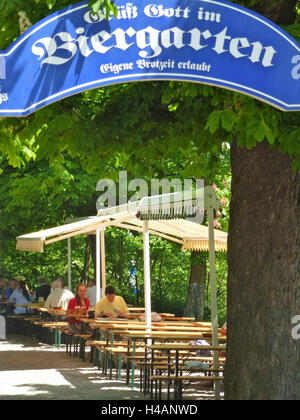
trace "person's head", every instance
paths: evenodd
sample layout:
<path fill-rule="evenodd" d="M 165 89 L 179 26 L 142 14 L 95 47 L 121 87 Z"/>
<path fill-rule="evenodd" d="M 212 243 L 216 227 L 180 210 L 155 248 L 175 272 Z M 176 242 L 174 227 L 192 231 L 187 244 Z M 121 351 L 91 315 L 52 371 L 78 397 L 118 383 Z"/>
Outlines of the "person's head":
<path fill-rule="evenodd" d="M 62 289 L 62 285 L 60 280 L 55 280 L 52 285 L 52 288 L 55 289 Z"/>
<path fill-rule="evenodd" d="M 40 285 L 45 284 L 49 285 L 49 279 L 48 279 L 45 277 L 40 277 L 39 280 Z"/>
<path fill-rule="evenodd" d="M 111 303 L 114 301 L 116 294 L 115 288 L 114 287 L 110 285 L 111 286 L 107 286 L 105 290 L 105 294 L 108 301 Z"/>
<path fill-rule="evenodd" d="M 86 285 L 82 283 L 78 285 L 76 289 L 76 294 L 80 299 L 84 299 L 86 297 L 87 289 Z"/>
<path fill-rule="evenodd" d="M 60 276 L 55 279 L 59 281 L 60 281 L 61 285 L 62 290 L 65 286 L 66 280 L 64 277 Z"/>
<path fill-rule="evenodd" d="M 9 285 L 11 286 L 9 286 L 12 290 L 16 290 L 18 286 L 18 284 L 17 280 L 11 280 Z"/>
<path fill-rule="evenodd" d="M 88 283 L 88 287 L 94 287 L 96 285 L 96 281 L 93 279 L 89 279 Z"/>
<path fill-rule="evenodd" d="M 25 282 L 25 281 L 22 280 L 18 282 L 18 289 L 22 291 L 23 295 L 28 299 L 29 299 L 29 295 L 28 288 Z"/>

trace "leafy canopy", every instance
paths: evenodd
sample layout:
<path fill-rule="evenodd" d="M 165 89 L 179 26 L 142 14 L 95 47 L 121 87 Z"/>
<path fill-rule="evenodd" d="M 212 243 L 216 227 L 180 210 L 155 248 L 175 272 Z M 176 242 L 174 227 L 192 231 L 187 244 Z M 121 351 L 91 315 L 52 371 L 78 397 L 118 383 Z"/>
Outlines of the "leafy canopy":
<path fill-rule="evenodd" d="M 217 168 L 224 142 L 230 144 L 234 139 L 238 139 L 238 145 L 250 149 L 266 138 L 272 147 L 277 147 L 283 153 L 288 153 L 293 160 L 294 169 L 300 169 L 299 113 L 284 113 L 256 100 L 243 95 L 218 88 L 188 83 L 162 82 L 156 83 L 146 82 L 120 85 L 98 89 L 80 94 L 49 106 L 26 118 L 21 119 L 9 118 L 0 120 L 0 154 L 14 167 L 20 167 L 30 160 L 47 159 L 51 164 L 63 162 L 63 153 L 67 152 L 70 156 L 79 158 L 84 169 L 90 172 L 102 166 L 115 155 L 130 170 L 138 172 L 142 162 L 148 162 L 149 174 L 165 154 L 174 155 L 174 151 L 186 155 L 194 148 L 195 153 L 210 153 L 211 158 L 209 164 L 211 168 Z M 69 0 L 8 0 L 0 3 L 0 49 L 7 48 L 20 34 L 18 11 L 24 11 L 32 24 L 38 21 L 50 13 L 73 3 Z M 104 7 L 107 14 L 111 12 L 116 13 L 114 3 L 108 0 L 92 0 L 88 3 L 94 12 Z M 299 17 L 294 24 L 285 28 L 293 36 L 299 39 L 300 28 Z M 198 167 L 197 156 L 187 163 L 186 173 L 191 173 Z M 255 8 L 260 2 L 256 1 L 236 3 Z"/>

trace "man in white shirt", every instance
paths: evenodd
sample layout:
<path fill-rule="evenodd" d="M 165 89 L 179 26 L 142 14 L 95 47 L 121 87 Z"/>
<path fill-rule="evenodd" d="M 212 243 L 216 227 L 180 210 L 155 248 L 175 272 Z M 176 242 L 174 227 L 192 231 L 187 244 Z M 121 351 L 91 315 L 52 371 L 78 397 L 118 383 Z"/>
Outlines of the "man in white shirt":
<path fill-rule="evenodd" d="M 62 285 L 60 281 L 59 280 L 55 280 L 52 285 L 52 290 L 45 303 L 44 306 L 47 309 L 52 309 L 56 307 L 58 308 L 59 307 L 63 309 L 63 310 L 67 310 L 68 304 L 72 297 L 74 297 L 72 293 L 66 289 L 62 289 Z"/>

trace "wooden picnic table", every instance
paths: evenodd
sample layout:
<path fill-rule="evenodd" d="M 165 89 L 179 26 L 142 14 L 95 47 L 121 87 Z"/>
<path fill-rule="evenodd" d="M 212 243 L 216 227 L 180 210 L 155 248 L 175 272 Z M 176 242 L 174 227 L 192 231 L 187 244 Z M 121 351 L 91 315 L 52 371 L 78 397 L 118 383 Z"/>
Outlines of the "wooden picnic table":
<path fill-rule="evenodd" d="M 167 320 L 182 321 L 186 321 L 195 322 L 195 318 L 191 317 L 175 317 L 174 315 L 170 316 L 170 314 L 160 314 L 163 319 L 163 320 Z"/>
<path fill-rule="evenodd" d="M 200 345 L 193 345 L 181 343 L 165 343 L 163 344 L 154 344 L 145 346 L 145 351 L 147 349 L 151 350 L 151 358 L 152 364 L 154 361 L 154 352 L 157 351 L 167 352 L 168 356 L 167 371 L 167 377 L 158 376 L 153 376 L 149 378 L 160 380 L 164 380 L 167 378 L 168 382 L 168 398 L 169 400 L 170 390 L 169 386 L 170 384 L 170 380 L 174 380 L 174 399 L 182 399 L 182 379 L 190 379 L 187 377 L 179 377 L 179 355 L 180 351 L 195 352 L 198 350 L 207 350 L 220 352 L 221 351 L 226 351 L 226 346 Z M 171 351 L 175 352 L 175 367 L 174 376 L 171 377 Z M 219 365 L 214 366 L 216 373 L 213 380 L 221 380 L 218 375 Z M 201 380 L 201 378 L 196 378 L 196 380 Z"/>
<path fill-rule="evenodd" d="M 176 340 L 188 341 L 203 338 L 203 333 L 191 332 L 184 332 L 162 331 L 149 331 L 148 332 L 146 328 L 145 331 L 128 330 L 120 333 L 121 337 L 128 341 L 128 354 L 130 351 L 132 341 L 133 349 L 133 355 L 135 350 L 137 340 L 143 340 L 146 344 L 146 341 L 152 340 L 152 342 L 157 341 L 164 341 L 162 342 Z M 135 363 L 132 363 L 132 377 L 131 386 L 133 389 L 134 383 Z M 145 362 L 147 357 L 147 351 L 145 346 Z"/>
<path fill-rule="evenodd" d="M 129 312 L 145 312 L 145 308 L 137 307 L 128 307 Z"/>

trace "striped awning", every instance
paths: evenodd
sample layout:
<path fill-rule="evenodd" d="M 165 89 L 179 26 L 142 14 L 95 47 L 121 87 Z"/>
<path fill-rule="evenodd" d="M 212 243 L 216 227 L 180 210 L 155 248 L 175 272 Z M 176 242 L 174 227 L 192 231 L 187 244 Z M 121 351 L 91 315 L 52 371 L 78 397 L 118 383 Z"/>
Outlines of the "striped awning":
<path fill-rule="evenodd" d="M 209 251 L 209 241 L 206 239 L 200 239 L 198 240 L 195 239 L 191 240 L 184 240 L 184 242 L 182 248 L 183 250 L 194 251 L 199 251 L 203 252 L 205 251 Z M 218 252 L 227 252 L 227 240 L 216 240 L 215 238 L 215 251 Z"/>
<path fill-rule="evenodd" d="M 103 229 L 112 226 L 118 227 L 134 231 L 143 232 L 144 221 L 137 217 L 141 202 L 140 201 L 99 211 L 97 216 L 90 217 L 78 220 L 72 223 L 68 223 L 61 226 L 24 235 L 17 237 L 17 242 L 16 249 L 21 251 L 36 252 L 44 252 L 44 246 L 76 236 L 80 235 L 95 234 L 97 229 Z M 200 224 L 194 220 L 175 217 L 170 217 L 156 219 L 156 217 L 150 217 L 148 223 L 149 233 L 180 244 L 185 249 L 189 250 L 196 249 L 208 251 L 208 227 Z M 227 233 L 214 229 L 215 237 L 215 251 L 226 251 L 227 247 Z"/>

